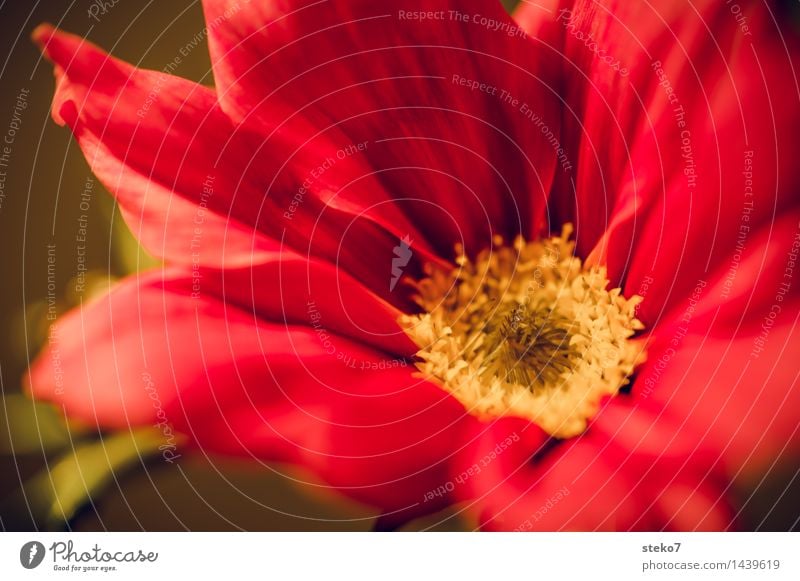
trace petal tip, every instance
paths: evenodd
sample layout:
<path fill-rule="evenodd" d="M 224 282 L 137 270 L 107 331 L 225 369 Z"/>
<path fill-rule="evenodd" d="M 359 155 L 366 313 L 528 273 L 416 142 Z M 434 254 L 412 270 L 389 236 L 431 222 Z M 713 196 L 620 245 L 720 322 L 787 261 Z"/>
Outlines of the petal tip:
<path fill-rule="evenodd" d="M 55 27 L 49 23 L 45 23 L 39 24 L 32 32 L 30 36 L 31 40 L 44 52 L 46 46 L 56 31 Z"/>

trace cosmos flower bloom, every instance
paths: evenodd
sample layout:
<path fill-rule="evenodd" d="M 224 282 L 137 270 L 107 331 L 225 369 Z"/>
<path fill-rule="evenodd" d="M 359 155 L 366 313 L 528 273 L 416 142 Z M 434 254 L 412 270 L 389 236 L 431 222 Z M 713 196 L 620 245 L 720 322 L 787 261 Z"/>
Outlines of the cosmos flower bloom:
<path fill-rule="evenodd" d="M 135 236 L 166 266 L 122 281 L 104 297 L 57 322 L 57 340 L 30 368 L 33 395 L 61 403 L 69 415 L 109 428 L 168 423 L 204 451 L 301 464 L 332 487 L 375 507 L 386 527 L 458 502 L 479 516 L 482 528 L 503 530 L 724 529 L 741 525 L 733 487 L 757 484 L 776 464 L 797 459 L 798 359 L 796 262 L 800 241 L 795 138 L 799 114 L 795 40 L 784 35 L 767 5 L 731 8 L 728 3 L 585 1 L 525 5 L 514 15 L 519 27 L 494 3 L 325 1 L 321 2 L 204 0 L 215 89 L 163 72 L 140 70 L 71 35 L 42 26 L 33 35 L 57 70 L 53 118 L 71 128 L 96 176 L 113 192 Z"/>

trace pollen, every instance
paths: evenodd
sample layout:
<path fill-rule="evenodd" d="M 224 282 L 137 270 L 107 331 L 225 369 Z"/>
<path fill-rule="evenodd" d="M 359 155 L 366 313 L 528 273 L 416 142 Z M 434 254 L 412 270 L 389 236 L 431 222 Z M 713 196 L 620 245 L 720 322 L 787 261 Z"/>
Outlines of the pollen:
<path fill-rule="evenodd" d="M 644 327 L 634 314 L 641 297 L 624 298 L 619 288 L 608 290 L 609 282 L 604 266 L 586 267 L 574 253 L 571 225 L 565 225 L 560 236 L 528 242 L 520 237 L 508 246 L 499 236 L 471 262 L 458 247 L 456 267 L 449 271 L 428 265 L 425 278 L 414 283 L 422 313 L 401 316 L 401 324 L 419 348 L 416 366 L 423 376 L 449 392 L 473 414 L 483 419 L 504 416 L 525 417 L 556 438 L 570 438 L 583 432 L 605 396 L 616 396 L 645 356 L 641 343 L 632 336 Z"/>

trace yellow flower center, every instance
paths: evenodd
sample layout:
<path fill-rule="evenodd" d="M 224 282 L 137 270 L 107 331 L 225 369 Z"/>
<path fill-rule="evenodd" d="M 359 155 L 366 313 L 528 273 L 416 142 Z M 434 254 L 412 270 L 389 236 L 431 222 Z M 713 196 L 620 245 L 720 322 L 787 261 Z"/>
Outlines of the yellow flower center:
<path fill-rule="evenodd" d="M 473 263 L 459 250 L 458 266 L 449 272 L 428 266 L 427 277 L 416 283 L 417 301 L 425 313 L 400 317 L 405 330 L 419 347 L 417 367 L 423 375 L 454 395 L 471 413 L 483 418 L 511 415 L 528 418 L 554 437 L 567 438 L 582 433 L 605 395 L 615 396 L 644 357 L 642 347 L 630 337 L 644 326 L 634 316 L 641 297 L 624 298 L 620 289 L 606 290 L 609 284 L 604 267 L 586 267 L 573 255 L 574 243 L 568 240 L 573 228 L 566 224 L 560 237 L 527 242 L 519 238 L 509 247 L 497 236 L 493 248 L 481 252 Z"/>

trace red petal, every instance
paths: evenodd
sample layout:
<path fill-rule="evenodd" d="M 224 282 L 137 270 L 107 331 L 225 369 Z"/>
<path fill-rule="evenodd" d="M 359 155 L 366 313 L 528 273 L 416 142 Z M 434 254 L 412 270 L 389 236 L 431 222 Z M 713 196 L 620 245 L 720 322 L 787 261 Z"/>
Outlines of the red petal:
<path fill-rule="evenodd" d="M 730 483 L 714 465 L 717 451 L 699 440 L 696 433 L 686 426 L 683 418 L 650 402 L 620 396 L 611 399 L 594 420 L 591 429 L 594 434 L 608 441 L 604 454 L 624 460 L 619 470 L 634 482 L 629 496 L 640 505 L 641 515 L 631 527 L 679 530 L 722 530 L 738 526 L 727 494 Z"/>
<path fill-rule="evenodd" d="M 252 227 L 208 209 L 208 201 L 214 194 L 215 173 L 207 157 L 204 163 L 187 156 L 190 143 L 198 138 L 198 129 L 204 126 L 217 133 L 219 140 L 231 131 L 231 124 L 217 111 L 214 91 L 179 78 L 133 68 L 108 56 L 91 44 L 75 36 L 56 31 L 48 25 L 41 25 L 34 33 L 34 38 L 48 57 L 56 63 L 57 88 L 52 109 L 53 118 L 61 124 L 68 123 L 77 136 L 92 170 L 116 196 L 125 217 L 134 233 L 152 254 L 178 262 L 217 265 L 238 265 L 258 262 L 278 248 L 278 244 L 255 231 Z M 191 245 L 195 238 L 203 244 Z"/>
<path fill-rule="evenodd" d="M 700 331 L 706 331 L 705 325 L 714 324 L 718 333 L 733 336 L 739 327 L 760 320 L 765 310 L 776 301 L 776 295 L 781 294 L 780 302 L 788 301 L 800 293 L 800 287 L 791 284 L 793 264 L 800 239 L 800 211 L 795 210 L 776 217 L 774 221 L 759 228 L 751 227 L 748 221 L 744 221 L 737 236 L 737 246 L 719 267 L 694 279 L 689 293 L 668 305 L 659 302 L 659 296 L 650 292 L 656 285 L 669 286 L 672 282 L 662 275 L 653 275 L 644 281 L 635 292 L 645 297 L 637 311 L 637 316 L 653 329 L 675 317 L 683 317 L 690 308 L 689 317 Z"/>
<path fill-rule="evenodd" d="M 343 271 L 326 262 L 302 259 L 289 253 L 248 268 L 217 270 L 199 269 L 185 275 L 180 284 L 194 296 L 205 295 L 217 298 L 257 317 L 280 323 L 308 326 L 314 329 L 320 340 L 332 349 L 336 348 L 337 336 L 346 337 L 399 357 L 411 357 L 419 349 L 397 323 L 402 312 L 370 291 Z"/>
<path fill-rule="evenodd" d="M 698 458 L 656 454 L 649 449 L 638 450 L 634 442 L 618 441 L 594 426 L 581 437 L 563 442 L 546 439 L 536 427 L 519 420 L 504 420 L 483 431 L 468 461 L 462 464 L 462 475 L 472 470 L 476 474 L 465 478 L 464 492 L 473 497 L 482 514 L 482 528 L 490 530 L 594 531 L 599 530 L 678 530 L 723 529 L 731 523 L 730 509 L 722 500 L 721 487 Z M 638 409 L 634 415 L 639 423 L 649 423 L 650 416 L 636 417 L 641 413 Z"/>
<path fill-rule="evenodd" d="M 539 233 L 543 227 L 545 202 L 556 157 L 558 127 L 557 100 L 544 59 L 539 58 L 531 42 L 496 3 L 483 3 L 478 13 L 470 2 L 447 0 L 424 2 L 359 0 L 347 2 L 272 1 L 243 4 L 228 0 L 205 0 L 206 21 L 220 23 L 208 30 L 212 61 L 223 107 L 235 118 L 267 118 L 278 106 L 287 116 L 302 115 L 324 130 L 330 139 L 341 144 L 369 142 L 364 155 L 393 199 L 445 256 L 452 253 L 454 243 L 464 241 L 469 251 L 489 246 L 491 234 Z M 518 101 L 513 105 L 503 101 L 503 90 Z M 474 91 L 459 82 L 476 82 Z M 523 104 L 537 117 L 527 118 Z M 350 200 L 351 193 L 345 190 L 340 196 Z"/>
<path fill-rule="evenodd" d="M 633 390 L 637 397 L 651 399 L 677 417 L 698 436 L 698 442 L 717 451 L 717 458 L 729 476 L 743 480 L 769 473 L 777 462 L 795 461 L 800 451 L 800 434 L 797 427 L 797 410 L 800 405 L 800 387 L 796 362 L 800 356 L 800 330 L 797 317 L 799 302 L 776 304 L 781 311 L 773 311 L 771 306 L 763 307 L 760 316 L 750 313 L 751 322 L 731 334 L 730 327 L 700 319 L 687 324 L 679 318 L 669 325 L 662 325 L 649 349 L 649 361 L 636 379 Z"/>
<path fill-rule="evenodd" d="M 724 471 L 726 481 L 751 486 L 754 478 L 768 477 L 773 468 L 792 461 L 799 454 L 796 410 L 800 402 L 796 369 L 791 363 L 800 353 L 797 320 L 800 292 L 791 282 L 793 265 L 800 250 L 800 213 L 792 212 L 755 232 L 747 229 L 729 263 L 709 277 L 696 280 L 693 291 L 656 325 L 648 344 L 648 360 L 631 387 L 638 406 L 646 404 L 660 410 L 659 415 L 672 418 L 671 422 L 664 422 L 656 445 L 705 450 L 709 468 Z M 646 317 L 659 319 L 665 314 L 655 312 L 661 306 L 647 299 L 642 307 Z M 602 414 L 597 424 L 611 425 Z"/>
<path fill-rule="evenodd" d="M 468 418 L 459 404 L 438 387 L 411 376 L 413 368 L 402 359 L 389 359 L 332 333 L 333 351 L 312 328 L 264 323 L 232 306 L 205 296 L 187 297 L 188 274 L 179 272 L 172 274 L 153 273 L 138 280 L 131 279 L 116 287 L 109 295 L 57 322 L 53 342 L 32 367 L 30 378 L 33 395 L 61 403 L 69 415 L 107 428 L 154 423 L 171 436 L 173 429 L 189 435 L 194 444 L 206 450 L 299 463 L 357 499 L 379 506 L 382 512 L 416 514 L 439 508 L 445 499 L 426 505 L 423 501 L 426 491 L 446 478 L 452 445 Z"/>
<path fill-rule="evenodd" d="M 420 274 L 422 263 L 436 260 L 417 231 L 394 207 L 384 205 L 379 215 L 369 215 L 368 207 L 358 201 L 369 193 L 384 191 L 354 154 L 339 159 L 335 146 L 323 140 L 285 132 L 261 133 L 245 125 L 235 125 L 219 107 L 213 91 L 170 75 L 137 69 L 113 58 L 87 42 L 44 25 L 33 35 L 57 66 L 58 87 L 52 110 L 55 119 L 70 124 L 93 170 L 116 195 L 134 232 L 151 252 L 179 263 L 236 266 L 258 263 L 281 248 L 278 239 L 299 252 L 321 257 L 349 271 L 376 291 L 400 304 L 404 300 L 389 292 L 393 251 L 402 236 L 414 238 L 414 252 L 405 273 Z M 343 201 L 335 194 L 340 188 L 355 192 L 353 202 Z"/>
<path fill-rule="evenodd" d="M 288 368 L 276 370 L 273 380 L 286 394 L 285 399 L 268 405 L 244 405 L 229 413 L 212 413 L 186 425 L 202 448 L 207 450 L 253 458 L 270 458 L 297 463 L 319 475 L 329 484 L 364 502 L 378 507 L 396 521 L 435 511 L 453 501 L 450 494 L 431 494 L 447 482 L 450 462 L 463 433 L 472 420 L 462 407 L 437 386 L 412 378 L 408 368 L 393 368 L 391 360 L 367 359 L 357 355 L 350 368 L 346 360 L 333 375 L 325 372 L 311 361 L 304 372 Z M 371 365 L 382 365 L 381 361 L 390 367 L 369 371 Z M 302 378 L 313 374 L 313 381 Z"/>
<path fill-rule="evenodd" d="M 212 297 L 201 295 L 194 299 L 188 296 L 186 285 L 192 276 L 183 270 L 167 274 L 155 272 L 132 276 L 113 288 L 107 295 L 71 312 L 57 321 L 51 330 L 51 342 L 31 368 L 30 384 L 34 395 L 61 403 L 69 415 L 103 426 L 123 427 L 152 421 L 157 413 L 156 398 L 163 405 L 173 405 L 180 390 L 191 390 L 210 381 L 206 375 L 210 370 L 222 396 L 236 382 L 232 367 L 234 358 L 253 359 L 261 355 L 259 331 L 269 332 L 264 325 L 258 326 L 252 317 L 232 307 L 226 312 L 225 304 Z"/>
<path fill-rule="evenodd" d="M 708 278 L 695 279 L 693 291 L 655 327 L 648 346 L 648 360 L 633 385 L 633 395 L 660 403 L 698 435 L 697 441 L 716 450 L 716 458 L 726 469 L 729 476 L 744 479 L 769 472 L 776 461 L 784 455 L 793 459 L 800 453 L 796 411 L 800 404 L 800 390 L 795 362 L 800 353 L 800 332 L 798 328 L 800 289 L 792 280 L 800 248 L 800 213 L 794 211 L 757 231 L 744 231 L 746 236 L 727 264 Z M 644 306 L 654 317 L 657 306 L 647 296 Z"/>
<path fill-rule="evenodd" d="M 633 294 L 648 274 L 660 279 L 650 290 L 653 302 L 668 305 L 687 296 L 699 276 L 726 263 L 735 247 L 747 202 L 755 202 L 748 216 L 750 227 L 762 224 L 797 201 L 800 176 L 796 162 L 800 114 L 796 76 L 797 42 L 778 28 L 772 12 L 765 3 L 740 4 L 742 20 L 729 3 L 706 0 L 688 6 L 667 0 L 643 3 L 620 0 L 580 0 L 573 9 L 559 12 L 565 53 L 564 68 L 572 73 L 566 93 L 570 109 L 565 123 L 566 141 L 580 152 L 574 179 L 578 206 L 561 218 L 577 220 L 580 253 L 593 252 L 593 259 L 607 262 L 614 281 L 628 280 L 626 290 Z M 752 184 L 743 173 L 750 150 L 752 154 Z M 567 178 L 561 191 L 572 200 L 573 190 Z"/>

